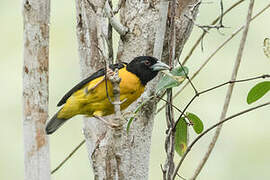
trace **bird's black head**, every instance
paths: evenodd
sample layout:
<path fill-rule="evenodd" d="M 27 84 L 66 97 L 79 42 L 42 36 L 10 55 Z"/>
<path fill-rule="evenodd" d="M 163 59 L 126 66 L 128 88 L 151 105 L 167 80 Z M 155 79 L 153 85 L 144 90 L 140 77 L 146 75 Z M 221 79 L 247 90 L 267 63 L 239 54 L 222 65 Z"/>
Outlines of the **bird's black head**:
<path fill-rule="evenodd" d="M 145 85 L 157 75 L 160 70 L 164 70 L 169 69 L 169 66 L 155 58 L 150 56 L 138 56 L 140 57 L 136 57 L 128 64 L 126 69 L 130 72 L 134 73 L 140 80 L 143 85 Z"/>

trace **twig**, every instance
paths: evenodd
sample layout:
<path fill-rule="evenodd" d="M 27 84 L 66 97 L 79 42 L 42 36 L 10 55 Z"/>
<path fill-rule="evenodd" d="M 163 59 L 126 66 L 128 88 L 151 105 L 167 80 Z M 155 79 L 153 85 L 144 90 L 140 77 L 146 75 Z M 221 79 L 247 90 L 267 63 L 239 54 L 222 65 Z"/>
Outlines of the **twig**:
<path fill-rule="evenodd" d="M 245 26 L 239 48 L 236 60 L 232 74 L 231 81 L 235 81 L 237 76 L 241 61 L 242 57 L 242 56 L 246 42 L 248 32 L 251 19 L 252 15 L 253 8 L 254 4 L 254 0 L 250 0 L 250 2 L 247 17 Z M 199 174 L 204 166 L 204 165 L 208 159 L 216 143 L 219 136 L 220 132 L 222 128 L 222 124 L 220 124 L 217 128 L 215 132 L 214 136 L 209 146 L 207 151 L 204 156 L 203 159 L 195 171 L 195 172 L 191 179 L 196 179 L 196 178 Z M 227 112 L 230 102 L 232 94 L 234 87 L 234 83 L 233 83 L 229 85 L 229 86 L 226 97 L 221 115 L 220 121 L 222 121 L 226 116 Z"/>
<path fill-rule="evenodd" d="M 117 124 L 114 122 L 109 122 L 102 117 L 100 116 L 93 115 L 93 117 L 97 119 L 98 120 L 102 121 L 104 123 L 109 127 L 112 129 L 115 128 L 119 127 L 119 124 Z"/>
<path fill-rule="evenodd" d="M 118 13 L 122 6 L 125 0 L 118 0 L 118 3 L 116 7 L 113 11 L 113 13 L 114 15 Z"/>
<path fill-rule="evenodd" d="M 200 37 L 199 37 L 195 43 L 192 47 L 188 54 L 185 58 L 182 63 L 182 65 L 185 65 L 188 59 L 190 58 L 194 51 L 201 41 L 203 41 L 203 39 L 206 34 L 206 32 L 203 32 Z M 222 17 L 223 17 L 233 9 L 246 0 L 239 0 L 239 1 L 235 3 L 225 11 Z M 221 18 L 221 15 L 219 15 L 216 19 L 212 21 L 211 25 L 215 25 Z"/>
<path fill-rule="evenodd" d="M 189 5 L 190 9 L 190 14 L 195 14 L 195 12 L 202 3 L 203 3 L 202 0 L 196 0 L 198 1 L 194 3 L 196 4 Z"/>
<path fill-rule="evenodd" d="M 221 11 L 220 16 L 219 25 L 220 27 L 224 27 L 223 23 L 224 11 L 223 4 L 223 0 L 220 0 L 220 9 Z"/>
<path fill-rule="evenodd" d="M 181 166 L 187 155 L 195 144 L 204 136 L 209 132 L 220 125 L 234 118 L 247 113 L 249 112 L 265 106 L 270 105 L 270 102 L 268 102 L 263 104 L 262 104 L 245 110 L 228 117 L 210 127 L 195 138 L 187 148 L 187 149 L 183 155 L 180 161 L 177 166 L 173 176 L 173 180 L 174 179 L 178 171 Z"/>
<path fill-rule="evenodd" d="M 232 81 L 232 80 L 226 82 L 215 86 L 199 92 L 193 96 L 193 97 L 186 106 L 184 110 L 183 109 L 182 113 L 178 119 L 175 124 L 175 125 L 174 129 L 175 128 L 178 122 L 184 114 L 187 109 L 192 103 L 195 99 L 201 95 L 213 90 L 217 89 L 224 86 L 228 84 L 232 84 L 237 83 L 245 82 L 253 80 L 260 79 L 270 78 L 270 74 L 265 74 L 263 75 L 254 77 L 245 79 L 237 80 Z"/>
<path fill-rule="evenodd" d="M 187 179 L 181 176 L 177 173 L 177 176 L 182 179 L 185 180 Z"/>
<path fill-rule="evenodd" d="M 166 174 L 166 179 L 163 180 L 170 180 L 171 176 L 174 171 L 174 165 L 175 167 L 174 160 L 174 155 L 175 149 L 174 151 L 175 137 L 175 133 L 169 133 L 165 140 L 165 149 L 167 157 L 166 156 L 166 161 L 164 166 L 164 170 Z M 176 4 L 176 0 L 172 0 L 171 2 L 170 9 L 170 27 L 169 42 L 168 40 L 169 46 L 169 65 L 172 69 L 174 67 L 175 55 L 175 18 Z M 168 130 L 167 131 L 173 127 L 175 122 L 174 117 L 174 113 L 172 103 L 172 88 L 168 89 L 167 90 L 167 100 L 168 102 L 166 108 L 166 114 L 167 126 Z"/>
<path fill-rule="evenodd" d="M 210 25 L 200 25 L 196 23 L 194 19 L 186 15 L 184 16 L 187 18 L 191 21 L 192 21 L 194 25 L 203 30 L 203 33 L 207 33 L 210 29 L 216 29 L 218 30 L 225 27 L 223 24 L 224 9 L 223 6 L 223 0 L 220 0 L 220 7 L 221 13 L 219 17 L 220 17 L 219 20 L 219 24 L 217 25 L 212 24 Z M 198 4 L 202 3 L 199 0 Z"/>
<path fill-rule="evenodd" d="M 114 109 L 116 116 L 115 120 L 116 119 L 121 119 L 121 110 L 120 105 L 125 101 L 124 99 L 121 103 L 120 98 L 120 89 L 119 85 L 121 81 L 121 79 L 118 75 L 118 69 L 116 68 L 113 73 L 112 71 L 107 64 L 106 61 L 105 57 L 101 49 L 97 46 L 97 48 L 101 53 L 102 54 L 105 65 L 105 76 L 104 74 L 106 92 L 107 98 L 109 99 L 110 103 L 114 105 Z M 113 86 L 113 90 L 114 100 L 113 102 L 108 93 L 108 89 L 107 78 L 110 80 Z M 106 123 L 108 123 L 107 121 L 100 117 L 95 117 L 101 120 Z M 114 127 L 119 127 L 113 122 L 111 122 L 113 128 Z"/>
<path fill-rule="evenodd" d="M 192 79 L 190 79 L 190 78 L 186 72 L 184 71 L 183 71 L 185 75 L 185 76 L 188 80 L 188 83 L 190 83 L 196 95 L 197 93 L 198 95 L 198 92 L 193 83 L 192 84 Z M 184 69 L 183 65 L 182 64 L 178 58 L 178 63 L 179 63 L 182 69 Z"/>
<path fill-rule="evenodd" d="M 161 170 L 163 174 L 163 179 L 166 179 L 166 171 L 163 169 L 162 164 L 160 164 Z"/>
<path fill-rule="evenodd" d="M 177 120 L 173 127 L 173 131 L 175 131 L 177 125 L 181 118 L 184 114 L 188 108 L 197 97 L 199 97 L 200 93 L 198 93 L 193 96 L 193 97 L 185 107 L 182 113 Z"/>
<path fill-rule="evenodd" d="M 215 29 L 219 30 L 221 28 L 225 28 L 224 26 L 219 24 L 220 25 L 200 25 L 196 23 L 194 19 L 186 15 L 184 15 L 185 17 L 191 21 L 192 21 L 192 23 L 203 31 L 203 33 L 208 33 L 210 29 Z"/>
<path fill-rule="evenodd" d="M 236 80 L 232 81 L 232 80 L 221 84 L 205 90 L 200 92 L 200 94 L 204 94 L 205 93 L 213 90 L 228 84 L 231 84 L 236 83 L 249 81 L 259 79 L 270 78 L 270 74 L 265 74 L 263 75 L 251 78 L 246 79 Z"/>
<path fill-rule="evenodd" d="M 99 51 L 102 55 L 102 57 L 104 64 L 104 69 L 105 73 L 104 74 L 105 85 L 106 95 L 111 104 L 113 104 L 113 102 L 108 93 L 108 87 L 107 76 L 109 72 L 110 74 L 113 73 L 111 69 L 110 71 L 109 65 L 107 65 L 106 58 L 103 52 L 97 44 L 95 44 L 95 46 Z"/>
<path fill-rule="evenodd" d="M 59 164 L 56 168 L 51 171 L 51 174 L 53 174 L 58 170 L 65 164 L 67 160 L 69 160 L 72 156 L 85 142 L 85 140 L 82 140 L 79 145 L 77 145 L 73 151 Z"/>
<path fill-rule="evenodd" d="M 114 102 L 113 101 L 114 106 L 114 110 L 115 112 L 116 118 L 120 119 L 121 117 L 121 111 L 120 107 L 121 103 L 120 96 L 120 89 L 119 85 L 121 81 L 121 79 L 118 74 L 118 69 L 116 68 L 114 72 L 114 75 L 109 77 L 109 79 L 111 82 L 113 86 Z"/>
<path fill-rule="evenodd" d="M 114 73 L 111 69 L 110 69 L 106 62 L 106 58 L 102 50 L 98 47 L 100 46 L 96 45 L 97 48 L 102 55 L 102 58 L 104 62 L 105 66 L 105 75 L 104 73 L 105 85 L 106 93 L 107 97 L 110 102 L 110 103 L 114 105 L 115 115 L 116 113 L 116 118 L 114 119 L 121 119 L 121 112 L 120 105 L 127 100 L 125 98 L 121 103 L 120 98 L 120 88 L 119 86 L 121 79 L 118 75 L 118 69 L 116 68 Z M 114 102 L 112 100 L 109 95 L 108 90 L 108 84 L 107 80 L 108 78 L 111 82 L 113 86 Z M 95 117 L 98 119 L 102 121 L 107 124 L 111 125 L 113 127 L 119 127 L 119 122 L 118 125 L 114 122 L 111 122 L 109 123 L 101 117 Z"/>
<path fill-rule="evenodd" d="M 229 37 L 221 44 L 219 46 L 205 61 L 200 67 L 193 75 L 190 79 L 191 80 L 193 80 L 200 72 L 217 53 L 220 50 L 232 39 L 244 28 L 244 25 L 240 27 Z M 251 20 L 252 21 L 258 17 L 263 13 L 269 8 L 270 8 L 270 3 L 266 6 L 254 16 Z M 173 97 L 174 98 L 178 96 L 187 86 L 190 83 L 188 82 L 178 91 L 177 91 Z M 165 105 L 161 107 L 155 112 L 158 113 L 163 109 L 165 108 Z"/>
<path fill-rule="evenodd" d="M 102 32 L 101 36 L 102 35 L 106 42 L 108 49 L 108 60 L 109 64 L 113 64 L 114 63 L 113 60 L 114 53 L 113 50 L 113 32 L 112 25 L 110 24 L 108 24 L 108 29 L 107 38 Z M 109 0 L 109 3 L 112 4 L 111 0 Z"/>
<path fill-rule="evenodd" d="M 105 13 L 108 18 L 110 23 L 115 30 L 122 36 L 126 35 L 128 32 L 128 28 L 126 27 L 122 24 L 118 20 L 115 16 L 114 18 L 114 13 L 113 13 L 108 1 L 106 1 L 105 4 L 104 9 Z"/>
<path fill-rule="evenodd" d="M 169 104 L 175 109 L 179 112 L 182 113 L 184 112 L 182 111 L 177 107 L 167 100 L 166 100 L 159 96 L 156 97 L 163 101 Z M 188 119 L 188 117 L 184 114 L 183 114 L 186 119 Z"/>

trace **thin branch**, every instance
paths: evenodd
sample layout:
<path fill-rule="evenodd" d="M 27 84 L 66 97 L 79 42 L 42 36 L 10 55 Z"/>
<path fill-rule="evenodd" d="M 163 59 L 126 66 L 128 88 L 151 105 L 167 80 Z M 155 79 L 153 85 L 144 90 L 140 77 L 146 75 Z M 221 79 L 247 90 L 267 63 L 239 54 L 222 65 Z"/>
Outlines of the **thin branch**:
<path fill-rule="evenodd" d="M 224 27 L 223 22 L 224 13 L 223 0 L 220 0 L 220 10 L 221 10 L 219 24 L 220 27 Z"/>
<path fill-rule="evenodd" d="M 116 117 L 113 119 L 119 120 L 119 122 L 118 123 L 112 122 L 109 123 L 110 126 L 111 124 L 113 128 L 117 128 L 121 126 L 120 124 L 121 114 L 121 110 L 120 106 L 126 99 L 121 102 L 120 99 L 120 89 L 119 85 L 121 81 L 121 79 L 118 75 L 118 69 L 116 68 L 114 72 L 110 69 L 106 62 L 106 60 L 105 55 L 104 55 L 102 50 L 96 45 L 97 48 L 102 55 L 102 58 L 104 62 L 105 66 L 105 74 L 103 79 L 105 80 L 105 85 L 106 93 L 107 97 L 110 102 L 110 103 L 114 105 L 114 109 Z M 109 79 L 113 86 L 114 101 L 113 102 L 108 93 L 108 85 L 107 78 Z M 107 124 L 108 122 L 101 117 L 95 117 L 97 118 L 100 120 L 101 120 Z"/>
<path fill-rule="evenodd" d="M 254 0 L 250 0 L 250 2 L 247 17 L 245 26 L 239 48 L 236 60 L 232 74 L 231 81 L 235 81 L 237 76 L 241 61 L 243 53 L 246 43 L 247 36 L 251 19 L 252 15 L 253 8 L 254 4 Z M 195 172 L 191 179 L 196 179 L 196 178 L 199 174 L 204 166 L 210 155 L 216 143 L 222 128 L 222 124 L 220 124 L 217 128 L 213 138 L 209 146 L 207 151 L 204 156 L 203 159 L 195 171 Z M 229 85 L 229 86 L 226 97 L 221 115 L 220 121 L 221 121 L 226 117 L 227 111 L 228 110 L 231 99 L 232 94 L 234 87 L 234 83 L 233 83 Z"/>
<path fill-rule="evenodd" d="M 108 18 L 110 23 L 115 30 L 122 36 L 126 35 L 128 32 L 128 28 L 126 27 L 122 24 L 118 20 L 114 15 L 114 13 L 113 13 L 108 1 L 106 1 L 105 4 L 104 9 L 105 13 Z"/>
<path fill-rule="evenodd" d="M 102 36 L 103 34 L 105 41 L 106 39 L 106 43 L 108 48 L 108 60 L 109 64 L 113 64 L 114 63 L 113 60 L 114 55 L 113 48 L 113 29 L 111 24 L 109 22 L 108 26 L 108 30 L 107 37 L 102 33 Z M 109 3 L 112 7 L 112 2 L 113 1 L 109 0 Z"/>
<path fill-rule="evenodd" d="M 51 171 L 51 174 L 53 174 L 63 166 L 66 162 L 66 161 L 70 159 L 73 155 L 85 142 L 85 140 L 82 140 L 79 145 L 77 145 L 73 151 L 62 161 L 61 162 L 56 168 Z"/>
<path fill-rule="evenodd" d="M 113 11 L 113 13 L 114 15 L 118 13 L 121 8 L 122 7 L 125 0 L 118 0 L 118 3 L 116 7 Z"/>
<path fill-rule="evenodd" d="M 105 124 L 106 124 L 108 128 L 112 129 L 120 127 L 121 125 L 118 124 L 120 123 L 110 122 L 108 121 L 101 116 L 99 116 L 93 115 L 93 117 L 97 119 L 98 120 L 99 120 Z"/>
<path fill-rule="evenodd" d="M 224 11 L 223 4 L 223 0 L 220 0 L 220 11 L 221 11 L 220 15 L 218 19 L 219 19 L 219 23 L 220 24 L 216 25 L 215 26 L 216 22 L 211 24 L 212 25 L 200 25 L 196 24 L 194 20 L 189 18 L 188 16 L 187 19 L 188 17 L 194 24 L 194 25 L 198 27 L 203 30 L 203 34 L 202 38 L 198 41 L 198 43 L 201 42 L 201 49 L 203 52 L 203 38 L 205 34 L 209 32 L 210 29 L 217 29 L 218 32 L 221 32 L 219 31 L 221 28 L 225 28 L 225 26 L 223 24 Z"/>
<path fill-rule="evenodd" d="M 96 44 L 95 45 L 95 46 L 101 54 L 102 55 L 102 59 L 103 59 L 105 72 L 104 77 L 101 81 L 105 80 L 105 85 L 106 95 L 111 104 L 113 104 L 113 102 L 108 93 L 108 85 L 107 78 L 109 77 L 107 77 L 109 73 L 109 76 L 112 76 L 113 74 L 112 70 L 109 68 L 109 65 L 107 65 L 106 58 L 101 48 Z"/>
<path fill-rule="evenodd" d="M 174 150 L 175 138 L 175 134 L 173 133 L 166 137 L 165 142 L 165 151 L 167 156 L 166 159 L 164 167 L 165 169 L 166 177 L 167 178 L 163 180 L 170 180 L 171 176 L 174 171 L 175 164 L 174 163 L 174 156 L 175 148 Z M 174 67 L 175 55 L 175 18 L 176 4 L 176 0 L 172 0 L 170 4 L 170 28 L 168 45 L 169 49 L 169 65 L 172 69 Z M 172 88 L 168 89 L 167 90 L 167 100 L 168 102 L 166 108 L 166 115 L 167 125 L 168 131 L 172 126 L 173 128 L 175 122 L 174 117 L 174 113 L 172 103 Z"/>
<path fill-rule="evenodd" d="M 110 80 L 113 86 L 113 90 L 114 100 L 113 104 L 114 106 L 115 115 L 115 119 L 120 119 L 121 117 L 121 110 L 120 106 L 122 102 L 121 103 L 120 96 L 120 89 L 119 84 L 120 86 L 121 78 L 119 76 L 117 67 L 114 72 L 114 75 L 113 76 L 109 76 L 109 80 Z"/>
<path fill-rule="evenodd" d="M 196 23 L 194 19 L 186 15 L 184 16 L 187 18 L 191 21 L 192 21 L 194 25 L 203 30 L 203 33 L 208 33 L 210 29 L 216 29 L 218 30 L 225 27 L 223 24 L 224 9 L 223 6 L 223 0 L 220 0 L 220 10 L 221 12 L 219 18 L 219 24 L 217 25 L 213 24 L 209 25 L 200 25 Z M 202 3 L 199 0 L 198 4 Z"/>
<path fill-rule="evenodd" d="M 202 3 L 202 0 L 198 0 L 198 1 L 194 3 L 196 4 L 189 5 L 190 10 L 190 14 L 195 14 L 195 10 L 196 12 L 198 8 Z"/>
<path fill-rule="evenodd" d="M 228 84 L 230 84 L 244 82 L 255 80 L 260 79 L 270 78 L 270 74 L 263 74 L 265 75 L 258 76 L 251 78 L 244 79 L 238 80 L 233 80 L 235 81 L 231 80 L 229 81 L 213 87 L 200 92 L 199 95 L 200 95 L 213 90 L 219 88 Z"/>
<path fill-rule="evenodd" d="M 204 136 L 209 132 L 215 128 L 228 121 L 234 118 L 247 113 L 251 111 L 253 111 L 259 108 L 261 108 L 265 106 L 270 105 L 270 102 L 268 102 L 263 104 L 262 104 L 245 110 L 228 117 L 217 123 L 213 125 L 196 137 L 192 142 L 187 148 L 187 149 L 183 155 L 180 161 L 177 166 L 173 176 L 173 180 L 174 179 L 178 171 L 181 166 L 187 155 L 195 144 Z"/>
<path fill-rule="evenodd" d="M 208 63 L 214 56 L 215 55 L 232 39 L 244 28 L 244 25 L 240 27 L 229 37 L 221 44 L 219 46 L 205 61 L 200 67 L 193 75 L 190 79 L 191 80 L 193 80 L 201 71 Z M 254 16 L 251 20 L 252 21 L 254 20 L 262 14 L 269 8 L 270 8 L 270 3 L 266 6 Z M 177 91 L 173 97 L 174 98 L 178 96 L 187 86 L 190 83 L 188 82 L 178 91 Z M 161 107 L 155 112 L 158 113 L 163 109 L 165 108 L 165 105 Z"/>
<path fill-rule="evenodd" d="M 213 90 L 220 88 L 228 84 L 231 84 L 244 82 L 260 79 L 270 78 L 270 74 L 265 74 L 263 75 L 254 77 L 245 79 L 237 80 L 231 80 L 221 84 L 215 86 L 199 92 L 195 95 L 193 97 L 186 106 L 182 112 L 182 113 L 176 122 L 175 125 L 174 130 L 178 122 L 184 114 L 187 109 L 192 103 L 195 99 L 201 95 Z"/>
<path fill-rule="evenodd" d="M 163 174 L 163 179 L 166 179 L 166 171 L 163 169 L 162 164 L 160 164 L 161 170 Z"/>
<path fill-rule="evenodd" d="M 194 51 L 201 41 L 203 41 L 203 39 L 206 34 L 206 32 L 203 32 L 200 37 L 199 37 L 195 43 L 192 47 L 188 54 L 183 61 L 182 63 L 184 66 L 189 58 L 190 58 Z M 233 9 L 239 5 L 246 0 L 239 0 L 239 1 L 235 3 L 225 11 L 222 17 L 223 17 Z M 211 24 L 211 25 L 215 25 L 221 18 L 221 15 L 219 15 Z"/>
<path fill-rule="evenodd" d="M 187 179 L 181 176 L 177 173 L 177 176 L 183 180 L 185 180 Z"/>
<path fill-rule="evenodd" d="M 185 75 L 185 76 L 188 80 L 188 81 L 191 85 L 196 95 L 198 92 L 194 85 L 190 79 L 188 75 L 185 71 L 183 71 Z M 197 5 L 196 3 L 192 10 L 193 12 L 196 8 L 196 7 L 200 5 L 201 1 L 198 1 Z M 178 57 L 177 60 L 181 68 L 184 69 L 183 65 L 182 64 L 179 59 Z M 173 99 L 172 97 L 171 99 Z"/>
<path fill-rule="evenodd" d="M 178 112 L 183 113 L 183 111 L 182 111 L 177 107 L 167 100 L 162 98 L 163 97 L 157 96 L 157 98 L 158 98 L 166 103 L 171 105 L 172 107 L 178 111 Z M 188 119 L 188 117 L 184 114 L 183 114 L 186 119 Z"/>
<path fill-rule="evenodd" d="M 185 107 L 182 113 L 177 120 L 173 127 L 173 131 L 175 131 L 177 125 L 181 118 L 188 108 L 197 97 L 199 97 L 199 92 L 197 95 L 196 93 L 193 97 Z"/>
<path fill-rule="evenodd" d="M 208 33 L 210 29 L 216 29 L 218 30 L 222 28 L 225 28 L 224 25 L 219 25 L 221 24 L 215 25 L 201 25 L 196 23 L 194 19 L 186 15 L 184 15 L 185 17 L 191 21 L 192 21 L 192 23 L 203 31 L 203 33 Z"/>
<path fill-rule="evenodd" d="M 188 80 L 188 83 L 190 83 L 196 95 L 197 93 L 198 95 L 198 92 L 193 83 L 192 84 L 192 79 L 190 79 L 190 78 L 186 72 L 184 71 L 183 71 L 185 75 L 185 76 Z M 178 63 L 179 63 L 182 69 L 184 69 L 183 65 L 182 64 L 178 58 Z"/>

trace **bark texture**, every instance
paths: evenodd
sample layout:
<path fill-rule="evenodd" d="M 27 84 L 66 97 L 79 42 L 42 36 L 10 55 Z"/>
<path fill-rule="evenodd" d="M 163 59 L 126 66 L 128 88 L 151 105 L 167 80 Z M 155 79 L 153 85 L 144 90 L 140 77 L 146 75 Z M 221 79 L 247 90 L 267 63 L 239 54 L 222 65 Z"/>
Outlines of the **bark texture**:
<path fill-rule="evenodd" d="M 84 130 L 89 158 L 92 164 L 95 176 L 95 179 L 148 179 L 151 137 L 157 100 L 153 100 L 145 105 L 140 114 L 133 123 L 129 134 L 126 133 L 125 127 L 117 131 L 109 128 L 98 120 L 91 118 L 84 119 Z M 129 29 L 128 33 L 121 37 L 118 48 L 117 61 L 130 62 L 135 56 L 148 55 L 153 55 L 153 51 L 155 39 L 155 33 L 158 27 L 160 19 L 159 6 L 159 1 L 155 0 L 141 1 L 125 0 L 120 11 L 120 17 L 121 23 Z M 82 77 L 89 75 L 99 68 L 103 67 L 102 58 L 101 54 L 96 46 L 98 45 L 106 56 L 108 51 L 103 36 L 106 36 L 108 31 L 108 21 L 103 11 L 105 0 L 96 0 L 92 1 L 82 0 L 77 0 L 77 30 Z M 192 22 L 187 19 L 184 14 L 190 17 L 196 17 L 197 7 L 194 7 L 198 0 L 177 0 L 177 4 L 175 20 L 176 29 L 175 52 L 177 58 L 179 57 L 186 41 L 190 34 L 192 27 Z M 126 111 L 132 111 L 144 98 L 148 97 L 154 93 L 158 78 L 148 84 L 146 91 L 138 101 L 129 107 Z M 163 49 L 162 60 L 166 62 L 168 59 L 168 39 L 170 23 L 168 20 Z M 112 116 L 106 118 L 109 119 L 114 117 Z"/>
<path fill-rule="evenodd" d="M 24 50 L 23 81 L 23 122 L 24 142 L 24 146 L 25 180 L 50 180 L 50 171 L 49 150 L 48 139 L 45 133 L 45 124 L 48 117 L 48 69 L 49 47 L 49 24 L 50 0 L 23 0 L 24 36 Z"/>

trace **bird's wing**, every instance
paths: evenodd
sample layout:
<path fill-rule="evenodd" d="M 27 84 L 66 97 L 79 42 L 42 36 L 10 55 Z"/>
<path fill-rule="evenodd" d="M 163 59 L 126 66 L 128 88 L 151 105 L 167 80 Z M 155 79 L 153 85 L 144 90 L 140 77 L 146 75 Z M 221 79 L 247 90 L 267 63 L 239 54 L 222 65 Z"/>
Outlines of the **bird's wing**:
<path fill-rule="evenodd" d="M 61 106 L 66 103 L 67 99 L 75 92 L 82 88 L 85 85 L 91 81 L 97 78 L 105 75 L 105 68 L 103 68 L 99 70 L 94 73 L 90 76 L 83 80 L 75 86 L 69 91 L 64 95 L 57 105 L 57 106 Z M 118 64 L 113 64 L 109 66 L 111 70 L 112 68 L 113 72 L 116 68 L 119 69 L 123 68 L 123 67 L 128 64 L 126 63 L 116 63 Z"/>

